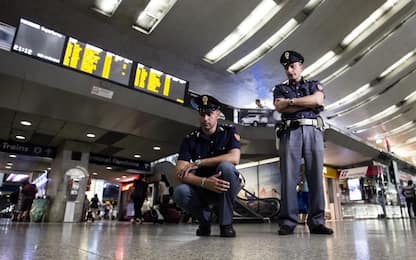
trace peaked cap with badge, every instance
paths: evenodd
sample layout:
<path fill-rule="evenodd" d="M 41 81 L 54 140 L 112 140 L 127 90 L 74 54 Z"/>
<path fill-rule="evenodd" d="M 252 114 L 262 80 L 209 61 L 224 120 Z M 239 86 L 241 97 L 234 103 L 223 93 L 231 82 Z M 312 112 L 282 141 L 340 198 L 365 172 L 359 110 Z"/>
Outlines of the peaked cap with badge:
<path fill-rule="evenodd" d="M 295 62 L 299 62 L 303 64 L 304 60 L 304 57 L 299 53 L 295 51 L 289 50 L 285 51 L 284 51 L 280 58 L 280 62 L 283 66 L 287 66 Z"/>
<path fill-rule="evenodd" d="M 198 110 L 199 113 L 209 113 L 220 109 L 221 105 L 221 104 L 218 100 L 211 96 L 207 95 L 201 95 L 201 96 L 193 98 L 191 101 L 191 104 L 194 109 Z"/>

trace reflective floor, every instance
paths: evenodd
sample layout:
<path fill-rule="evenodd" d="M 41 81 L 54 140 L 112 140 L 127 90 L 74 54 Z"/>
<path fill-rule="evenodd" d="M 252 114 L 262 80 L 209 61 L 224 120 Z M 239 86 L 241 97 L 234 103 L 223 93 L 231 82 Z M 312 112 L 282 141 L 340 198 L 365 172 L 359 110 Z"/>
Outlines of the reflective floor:
<path fill-rule="evenodd" d="M 173 225 L 156 225 L 150 224 L 134 225 L 122 222 L 107 222 L 64 224 L 11 223 L 7 220 L 0 220 L 0 259 L 60 259 L 64 260 L 75 259 L 173 259 L 177 260 L 188 259 L 296 259 L 332 259 L 336 260 L 347 259 L 416 259 L 415 249 L 416 243 L 416 220 L 412 219 L 396 220 L 364 220 L 332 222 L 327 224 L 335 230 L 334 236 L 310 235 L 305 226 L 298 226 L 294 235 L 281 237 L 277 235 L 277 224 L 239 224 L 235 225 L 237 232 L 237 238 L 220 238 L 218 227 L 213 226 L 213 236 L 201 238 L 194 235 L 196 226 L 187 224 Z"/>

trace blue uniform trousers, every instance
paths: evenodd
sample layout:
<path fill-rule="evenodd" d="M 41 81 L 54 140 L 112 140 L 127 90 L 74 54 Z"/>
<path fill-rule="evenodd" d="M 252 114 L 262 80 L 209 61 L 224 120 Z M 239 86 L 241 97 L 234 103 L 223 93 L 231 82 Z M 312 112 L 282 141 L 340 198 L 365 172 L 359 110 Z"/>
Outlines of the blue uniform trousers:
<path fill-rule="evenodd" d="M 218 177 L 229 182 L 230 182 L 230 188 L 227 192 L 221 193 L 216 193 L 203 188 L 187 184 L 180 184 L 175 190 L 174 195 L 174 199 L 178 206 L 184 209 L 194 217 L 198 219 L 199 223 L 203 225 L 208 225 L 211 221 L 211 211 L 209 206 L 213 204 L 217 204 L 219 211 L 219 225 L 232 225 L 233 209 L 235 198 L 241 188 L 237 170 L 233 164 L 226 162 L 222 162 L 217 167 L 216 172 L 222 171 L 222 174 Z"/>
<path fill-rule="evenodd" d="M 309 189 L 309 204 L 307 224 L 311 228 L 324 223 L 324 216 L 325 204 L 324 200 L 322 172 L 323 172 L 323 156 L 324 152 L 323 137 L 323 132 L 313 126 L 301 126 L 294 129 L 290 129 L 283 132 L 280 138 L 279 152 L 280 154 L 280 167 L 282 179 L 281 200 L 281 208 L 279 216 L 279 224 L 288 226 L 294 228 L 298 222 L 298 215 L 299 211 L 298 206 L 296 186 L 299 179 L 301 162 L 301 158 L 304 157 L 305 167 L 305 173 Z"/>

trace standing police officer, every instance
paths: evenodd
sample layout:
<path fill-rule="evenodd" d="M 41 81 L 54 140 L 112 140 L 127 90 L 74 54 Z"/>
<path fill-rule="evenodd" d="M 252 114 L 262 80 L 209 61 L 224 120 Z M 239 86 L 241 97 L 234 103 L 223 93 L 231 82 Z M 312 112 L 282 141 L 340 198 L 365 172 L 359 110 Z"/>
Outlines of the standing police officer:
<path fill-rule="evenodd" d="M 279 216 L 279 222 L 280 228 L 278 232 L 279 235 L 285 235 L 292 234 L 298 222 L 298 207 L 296 187 L 299 176 L 299 170 L 302 157 L 304 158 L 305 166 L 305 172 L 309 189 L 309 208 L 307 224 L 311 233 L 332 235 L 333 230 L 325 226 L 324 212 L 325 206 L 323 190 L 323 179 L 322 181 L 324 147 L 323 140 L 323 122 L 319 115 L 323 108 L 323 102 L 324 96 L 322 87 L 318 81 L 309 81 L 304 79 L 301 75 L 304 68 L 303 64 L 304 60 L 302 55 L 294 51 L 285 51 L 280 58 L 280 62 L 284 68 L 288 79 L 288 83 L 277 85 L 274 90 L 274 103 L 276 110 L 282 114 L 282 131 L 280 131 L 280 139 L 279 150 L 281 161 L 280 168 L 282 176 L 281 205 L 281 210 Z"/>
<path fill-rule="evenodd" d="M 220 102 L 211 96 L 203 95 L 193 100 L 193 105 L 199 111 L 200 117 L 200 128 L 187 135 L 183 141 L 180 150 L 178 159 L 175 170 L 177 178 L 183 183 L 176 188 L 174 195 L 174 199 L 177 204 L 198 219 L 199 223 L 199 227 L 196 232 L 196 236 L 209 236 L 211 233 L 211 211 L 209 206 L 213 204 L 217 204 L 219 211 L 220 237 L 235 237 L 236 233 L 232 225 L 233 210 L 234 200 L 240 189 L 239 173 L 235 167 L 239 162 L 240 158 L 240 138 L 234 126 L 224 125 L 218 125 L 217 122 L 220 115 Z"/>

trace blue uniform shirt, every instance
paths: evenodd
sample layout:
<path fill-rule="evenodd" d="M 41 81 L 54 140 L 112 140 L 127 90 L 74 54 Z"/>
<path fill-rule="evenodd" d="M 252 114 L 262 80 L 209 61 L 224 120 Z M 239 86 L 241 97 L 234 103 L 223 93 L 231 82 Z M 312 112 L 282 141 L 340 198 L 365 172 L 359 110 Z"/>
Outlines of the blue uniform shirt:
<path fill-rule="evenodd" d="M 215 133 L 209 136 L 205 135 L 199 128 L 186 136 L 181 145 L 178 160 L 188 161 L 212 157 L 225 154 L 232 149 L 240 149 L 240 137 L 237 132 L 235 127 L 231 125 L 218 125 Z M 204 177 L 208 177 L 214 174 L 215 168 L 205 167 L 197 169 L 196 175 Z"/>
<path fill-rule="evenodd" d="M 281 84 L 277 85 L 274 89 L 274 100 L 277 98 L 282 98 L 289 99 L 302 97 L 311 95 L 318 91 L 323 92 L 322 88 L 319 82 L 314 80 L 312 81 L 302 79 L 300 82 L 292 84 L 292 83 Z M 317 118 L 320 112 L 324 110 L 322 106 L 314 109 L 310 108 L 306 108 L 303 110 L 293 113 L 282 113 L 282 120 L 291 120 L 304 118 L 308 118 L 313 119 Z"/>

